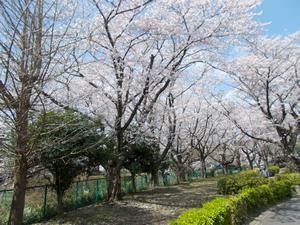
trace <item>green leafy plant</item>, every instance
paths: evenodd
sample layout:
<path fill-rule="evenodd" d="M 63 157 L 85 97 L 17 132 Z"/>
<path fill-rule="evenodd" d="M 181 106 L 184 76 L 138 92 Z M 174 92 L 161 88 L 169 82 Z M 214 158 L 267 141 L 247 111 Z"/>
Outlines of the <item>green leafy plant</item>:
<path fill-rule="evenodd" d="M 101 122 L 90 121 L 88 117 L 72 112 L 66 111 L 62 113 L 56 112 L 49 112 L 38 117 L 37 121 L 30 126 L 33 131 L 39 130 L 38 134 L 35 137 L 35 141 L 36 145 L 39 150 L 36 159 L 44 167 L 52 174 L 53 178 L 49 180 L 57 194 L 57 209 L 59 214 L 63 214 L 63 197 L 65 193 L 71 185 L 75 177 L 84 171 L 88 164 L 89 160 L 85 155 L 91 149 L 96 149 L 101 152 L 100 146 L 101 136 Z"/>
<path fill-rule="evenodd" d="M 231 200 L 228 198 L 217 198 L 205 204 L 204 204 L 202 208 L 195 208 L 191 209 L 184 213 L 176 220 L 172 222 L 171 221 L 171 225 L 190 225 L 209 224 L 213 225 L 214 224 L 230 224 L 231 219 L 230 215 L 231 207 Z"/>
<path fill-rule="evenodd" d="M 248 214 L 260 208 L 277 202 L 292 196 L 293 184 L 296 184 L 299 175 L 291 174 L 287 176 L 282 176 L 280 180 L 273 179 L 269 182 L 254 188 L 248 188 L 241 190 L 239 194 L 226 198 L 217 198 L 203 205 L 203 208 L 193 208 L 180 215 L 176 220 L 171 222 L 170 225 L 238 225 L 243 224 L 244 219 L 246 219 Z"/>
<path fill-rule="evenodd" d="M 275 177 L 276 180 L 286 180 L 290 182 L 295 185 L 300 185 L 300 174 L 298 173 L 288 173 L 284 174 L 277 174 Z"/>
<path fill-rule="evenodd" d="M 146 140 L 143 140 L 139 141 L 135 141 L 135 143 L 128 145 L 129 151 L 130 153 L 127 158 L 124 162 L 123 165 L 126 169 L 130 171 L 131 175 L 131 183 L 132 191 L 135 192 L 137 191 L 136 182 L 136 175 L 142 173 L 150 173 L 152 170 L 153 165 L 153 161 L 157 159 L 159 156 L 159 148 L 156 144 Z"/>
<path fill-rule="evenodd" d="M 217 183 L 218 189 L 220 194 L 237 194 L 240 190 L 251 187 L 256 187 L 260 185 L 268 183 L 267 179 L 262 178 L 259 176 L 259 172 L 255 170 L 248 170 L 250 171 L 245 171 L 238 174 L 227 176 L 224 177 L 218 180 L 218 185 Z"/>
<path fill-rule="evenodd" d="M 279 173 L 280 169 L 280 167 L 275 165 L 270 166 L 268 167 L 268 171 L 270 176 L 274 176 Z"/>
<path fill-rule="evenodd" d="M 247 170 L 243 171 L 236 175 L 239 175 L 237 176 L 250 177 L 255 177 L 259 176 L 259 171 L 257 169 L 253 169 L 251 170 Z"/>

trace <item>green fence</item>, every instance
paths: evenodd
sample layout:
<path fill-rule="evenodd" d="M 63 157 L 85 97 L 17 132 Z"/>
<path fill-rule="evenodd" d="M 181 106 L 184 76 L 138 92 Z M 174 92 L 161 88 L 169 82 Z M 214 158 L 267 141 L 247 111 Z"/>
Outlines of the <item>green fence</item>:
<path fill-rule="evenodd" d="M 29 224 L 48 219 L 56 215 L 57 201 L 55 191 L 48 185 L 38 186 L 28 187 L 26 190 L 24 213 L 24 224 Z M 101 179 L 96 179 L 74 182 L 65 194 L 63 202 L 65 211 L 68 211 L 88 205 L 101 202 L 105 200 L 107 196 L 107 182 L 105 178 L 99 178 Z M 7 224 L 10 206 L 12 199 L 13 189 L 7 190 L 0 190 L 0 225 Z M 146 175 L 136 176 L 136 190 L 139 191 L 149 188 L 150 182 L 150 176 Z M 121 189 L 123 194 L 129 194 L 133 190 L 130 177 L 122 177 L 121 184 Z M 167 178 L 167 185 L 172 185 L 176 183 L 176 176 L 170 174 Z M 160 185 L 164 185 L 163 178 L 160 177 Z"/>
<path fill-rule="evenodd" d="M 24 224 L 29 224 L 48 219 L 56 215 L 57 203 L 55 191 L 48 185 L 43 185 L 41 186 L 27 187 L 26 192 L 24 214 Z M 74 182 L 65 194 L 63 202 L 65 211 L 68 211 L 88 205 L 101 202 L 105 200 L 107 196 L 107 182 L 105 178 L 100 178 L 98 179 L 94 179 Z M 13 190 L 0 190 L 0 225 L 8 224 L 7 223 Z M 136 177 L 136 190 L 139 191 L 149 188 L 150 182 L 150 175 L 141 175 Z M 177 178 L 173 173 L 159 177 L 159 186 L 165 186 L 177 184 Z M 123 194 L 127 194 L 133 191 L 130 177 L 122 177 L 121 184 L 121 189 Z M 201 176 L 201 172 L 195 171 L 187 175 L 187 180 L 191 181 L 199 179 Z M 220 175 L 213 173 L 207 173 L 208 177 Z"/>

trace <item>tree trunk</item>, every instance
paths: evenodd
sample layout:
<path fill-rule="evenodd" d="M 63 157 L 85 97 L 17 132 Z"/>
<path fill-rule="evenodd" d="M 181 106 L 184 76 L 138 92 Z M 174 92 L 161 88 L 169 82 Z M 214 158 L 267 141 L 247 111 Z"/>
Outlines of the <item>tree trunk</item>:
<path fill-rule="evenodd" d="M 251 160 L 249 160 L 249 165 L 251 170 L 253 170 L 254 166 L 253 165 L 253 161 Z"/>
<path fill-rule="evenodd" d="M 223 166 L 223 173 L 224 175 L 228 175 L 228 165 L 226 164 L 224 165 Z"/>
<path fill-rule="evenodd" d="M 61 192 L 57 192 L 57 205 L 58 203 L 57 208 L 57 212 L 59 216 L 63 215 L 64 211 L 63 206 L 63 193 Z"/>
<path fill-rule="evenodd" d="M 121 156 L 116 163 L 112 160 L 109 160 L 107 168 L 107 176 L 108 184 L 107 189 L 108 199 L 108 203 L 111 204 L 116 200 L 120 200 L 122 196 L 121 189 L 121 170 L 122 164 L 124 160 Z M 117 110 L 118 110 L 118 116 L 116 120 L 115 131 L 116 129 L 117 145 L 117 150 L 120 155 L 123 151 L 123 131 L 121 126 L 122 112 L 122 108 L 120 104 Z"/>
<path fill-rule="evenodd" d="M 176 184 L 180 184 L 180 176 L 177 172 L 176 175 Z"/>
<path fill-rule="evenodd" d="M 29 98 L 21 99 L 20 110 L 16 114 L 16 156 L 14 174 L 14 190 L 13 197 L 11 205 L 9 220 L 9 225 L 20 225 L 23 220 L 23 214 L 25 202 L 25 198 L 27 178 L 27 161 L 26 157 L 28 140 L 28 119 Z M 27 91 L 26 87 L 24 92 Z"/>
<path fill-rule="evenodd" d="M 112 203 L 116 200 L 119 200 L 121 197 L 121 182 L 120 169 L 119 169 L 111 163 L 109 163 L 107 171 L 107 175 L 108 185 L 107 189 L 108 199 L 108 203 Z"/>
<path fill-rule="evenodd" d="M 206 170 L 205 159 L 201 159 L 201 174 L 202 178 L 207 178 Z"/>
<path fill-rule="evenodd" d="M 131 173 L 131 181 L 133 192 L 134 193 L 136 193 L 136 186 L 135 173 Z"/>
<path fill-rule="evenodd" d="M 255 159 L 251 159 L 250 153 L 249 155 L 247 152 L 246 156 L 250 169 L 253 169 L 253 160 Z"/>
<path fill-rule="evenodd" d="M 159 186 L 159 181 L 158 170 L 153 170 L 151 173 L 151 187 Z"/>
<path fill-rule="evenodd" d="M 176 167 L 174 169 L 176 173 L 177 183 L 178 184 L 182 182 L 185 182 L 186 180 L 186 171 L 185 167 L 181 164 L 178 163 Z"/>
<path fill-rule="evenodd" d="M 56 168 L 55 173 L 56 174 L 55 179 L 55 188 L 57 199 L 57 212 L 59 216 L 62 216 L 64 212 L 63 205 L 63 194 L 64 196 L 63 186 L 61 181 L 61 177 L 63 172 L 63 170 L 59 168 Z"/>
<path fill-rule="evenodd" d="M 179 172 L 179 176 L 180 182 L 186 182 L 186 173 L 185 169 L 181 168 Z"/>
<path fill-rule="evenodd" d="M 117 196 L 116 200 L 122 200 L 122 195 L 123 197 L 122 192 L 122 186 L 121 173 L 121 169 L 118 169 L 117 167 Z"/>
<path fill-rule="evenodd" d="M 237 166 L 240 172 L 241 170 L 242 172 L 241 160 L 241 156 L 239 151 L 237 151 L 237 157 L 236 158 Z"/>
<path fill-rule="evenodd" d="M 26 180 L 27 164 L 26 157 L 22 155 L 21 156 L 17 158 L 15 162 L 14 179 L 14 189 L 11 206 L 10 212 L 10 216 L 8 224 L 13 225 L 18 225 L 22 224 L 23 218 L 23 213 L 25 202 L 26 185 L 27 179 Z"/>

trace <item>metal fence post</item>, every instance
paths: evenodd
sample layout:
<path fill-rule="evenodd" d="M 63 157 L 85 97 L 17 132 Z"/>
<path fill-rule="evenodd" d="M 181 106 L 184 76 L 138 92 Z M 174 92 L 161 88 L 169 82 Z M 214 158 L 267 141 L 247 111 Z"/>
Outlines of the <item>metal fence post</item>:
<path fill-rule="evenodd" d="M 45 185 L 44 194 L 44 200 L 43 204 L 44 202 L 43 207 L 43 218 L 47 217 L 46 216 L 47 206 L 47 197 L 48 185 Z"/>

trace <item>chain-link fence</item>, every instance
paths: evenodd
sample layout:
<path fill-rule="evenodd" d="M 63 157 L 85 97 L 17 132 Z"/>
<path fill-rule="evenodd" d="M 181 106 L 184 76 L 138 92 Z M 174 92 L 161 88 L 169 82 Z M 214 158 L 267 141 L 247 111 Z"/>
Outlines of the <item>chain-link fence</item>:
<path fill-rule="evenodd" d="M 57 214 L 57 196 L 51 185 L 44 185 L 40 186 L 27 187 L 26 192 L 23 224 L 29 224 L 50 218 Z M 88 205 L 104 201 L 107 197 L 107 182 L 105 178 L 100 178 L 94 179 L 74 182 L 64 195 L 63 204 L 64 210 L 68 211 Z M 7 190 L 0 190 L 0 225 L 7 224 L 12 199 L 13 189 Z M 136 192 L 149 188 L 150 184 L 150 175 L 140 175 L 135 178 Z M 165 186 L 177 184 L 177 177 L 173 174 L 166 174 L 159 177 L 159 186 Z M 126 177 L 121 178 L 121 189 L 123 194 L 133 193 L 133 189 L 131 181 L 131 177 Z M 188 174 L 186 178 L 190 181 L 196 180 L 201 177 L 201 173 L 199 171 L 195 171 Z M 209 177 L 221 175 L 214 173 L 207 173 L 208 178 Z"/>
<path fill-rule="evenodd" d="M 29 224 L 50 218 L 57 214 L 57 196 L 51 185 L 44 185 L 40 186 L 27 187 L 26 191 L 24 214 L 24 224 Z M 98 179 L 93 179 L 74 182 L 64 195 L 63 204 L 64 210 L 67 211 L 73 210 L 84 206 L 103 201 L 107 198 L 107 182 L 105 178 L 100 178 Z M 0 190 L 0 225 L 7 224 L 12 199 L 13 189 L 9 189 L 5 190 Z M 150 176 L 145 175 L 135 177 L 136 191 L 140 191 L 149 187 L 150 183 Z M 131 181 L 131 177 L 122 177 L 121 182 L 121 189 L 123 194 L 133 193 L 133 189 Z M 171 185 L 177 183 L 174 180 L 175 175 L 169 175 L 168 178 L 167 185 Z M 160 179 L 160 185 L 164 185 L 161 177 Z"/>

